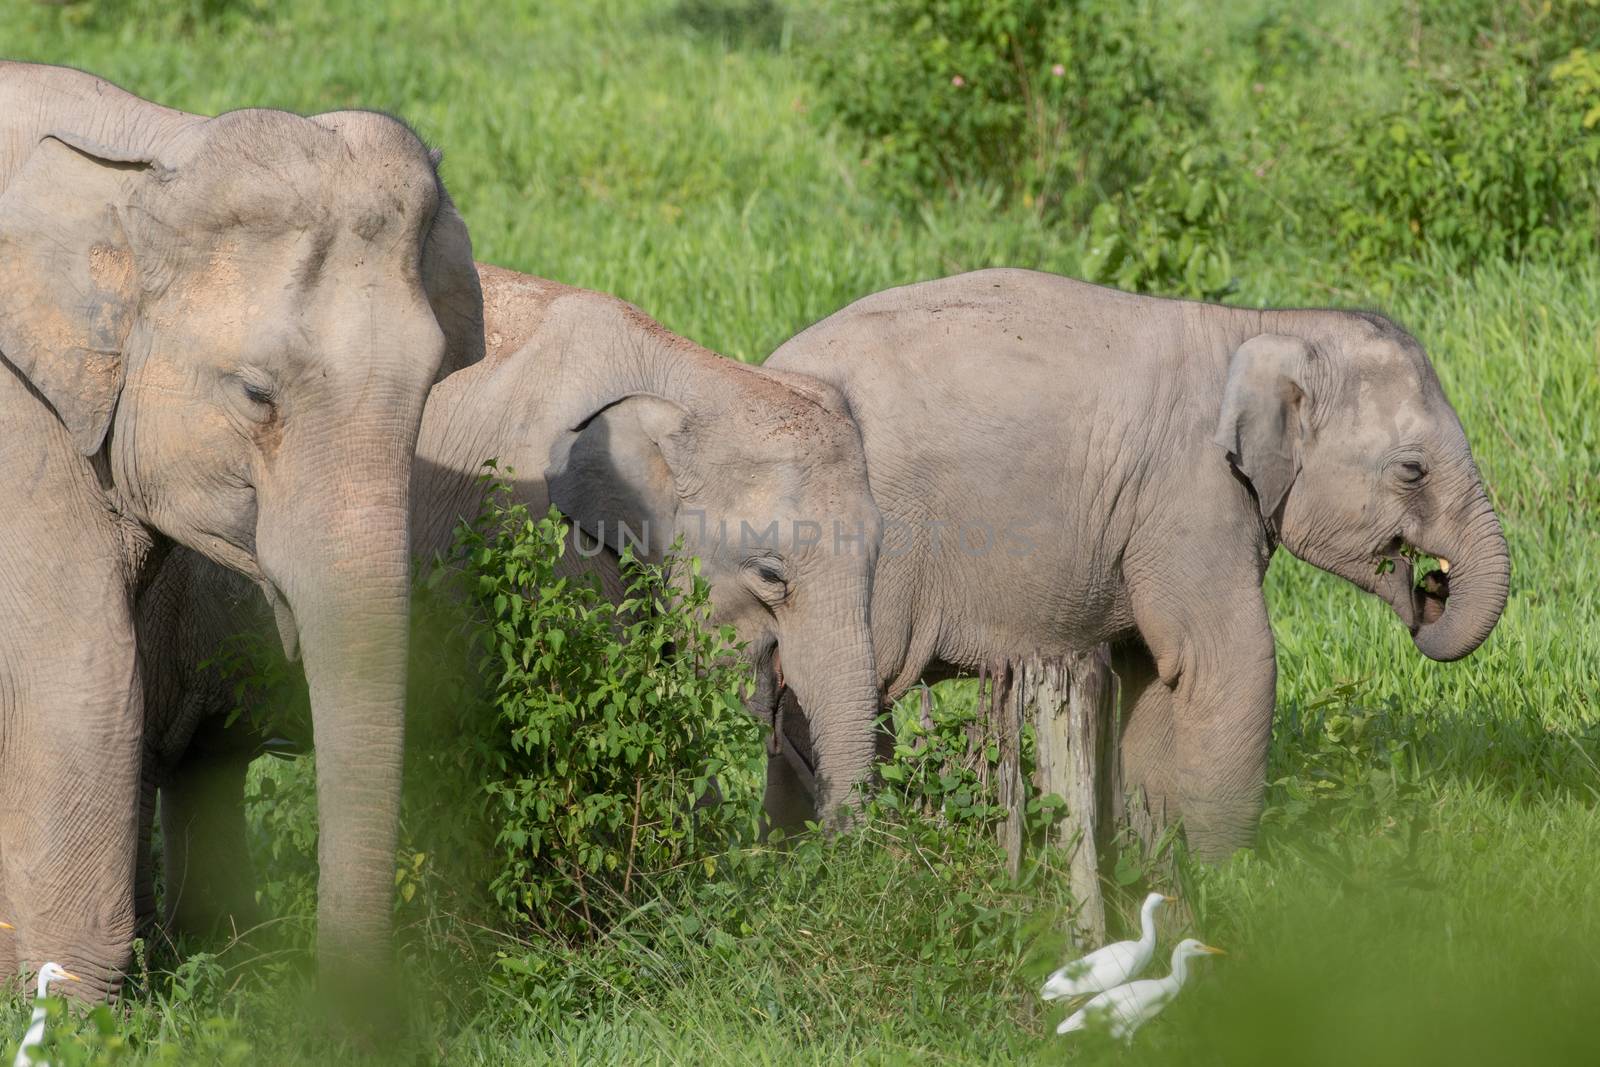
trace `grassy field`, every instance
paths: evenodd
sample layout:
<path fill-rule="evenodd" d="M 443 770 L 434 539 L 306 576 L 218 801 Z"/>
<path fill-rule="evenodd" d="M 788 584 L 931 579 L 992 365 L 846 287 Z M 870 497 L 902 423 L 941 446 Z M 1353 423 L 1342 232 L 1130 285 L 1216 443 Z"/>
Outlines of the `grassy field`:
<path fill-rule="evenodd" d="M 1600 981 L 1600 361 L 1600 265 L 1434 259 L 1401 275 L 1353 273 L 1312 244 L 1256 240 L 1232 249 L 1239 303 L 1380 306 L 1422 338 L 1463 421 L 1513 550 L 1511 602 L 1491 640 L 1468 660 L 1446 666 L 1422 659 L 1385 606 L 1280 553 L 1268 581 L 1281 670 L 1270 805 L 1261 847 L 1220 868 L 1183 871 L 1197 932 L 1233 955 L 1205 963 L 1195 987 L 1127 1051 L 1058 1039 L 1033 990 L 1062 953 L 1063 878 L 1045 864 L 1012 883 L 986 840 L 889 824 L 761 862 L 726 886 L 726 911 L 662 898 L 598 946 L 476 945 L 450 969 L 420 964 L 406 1053 L 386 1048 L 375 1062 L 696 1064 L 1108 1062 L 1182 1064 L 1594 1063 L 1593 997 Z M 0 6 L 0 49 L 7 57 L 79 65 L 159 102 L 206 113 L 253 104 L 313 111 L 360 105 L 401 113 L 445 153 L 444 173 L 473 233 L 479 259 L 625 296 L 672 328 L 728 355 L 755 362 L 791 334 L 859 296 L 891 285 L 1001 263 L 1074 274 L 1086 252 L 1080 232 L 977 195 L 938 197 L 910 212 L 881 198 L 850 134 L 821 124 L 800 48 L 822 17 L 797 5 L 731 29 L 701 16 L 718 4 L 365 0 L 265 5 L 106 3 Z M 300 972 L 236 949 L 211 949 L 98 1022 L 116 1036 L 62 1051 L 55 1062 L 322 1062 L 331 1054 L 296 993 L 270 987 Z M 1379 0 L 1332 0 L 1304 17 L 1340 42 L 1330 67 L 1286 75 L 1306 88 L 1379 99 L 1398 76 L 1361 43 L 1387 26 Z M 1270 5 L 1253 0 L 1212 18 L 1197 1 L 1169 10 L 1168 61 L 1206 64 L 1215 97 L 1226 105 L 1252 92 L 1234 41 Z M 414 956 L 439 957 L 462 933 L 420 904 L 405 913 Z M 20 1033 L 27 1005 L 0 1008 L 0 1029 Z"/>

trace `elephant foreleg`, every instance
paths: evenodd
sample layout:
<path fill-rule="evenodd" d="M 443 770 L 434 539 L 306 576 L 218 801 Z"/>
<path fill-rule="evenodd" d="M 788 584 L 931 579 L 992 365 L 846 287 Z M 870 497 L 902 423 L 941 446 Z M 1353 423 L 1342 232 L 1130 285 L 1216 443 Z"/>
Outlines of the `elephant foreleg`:
<path fill-rule="evenodd" d="M 1144 687 L 1129 723 L 1136 726 L 1140 712 L 1166 705 L 1169 709 L 1173 777 L 1164 786 L 1166 795 L 1175 797 L 1189 845 L 1200 858 L 1216 862 L 1253 843 L 1263 803 L 1275 691 L 1274 645 L 1261 591 L 1247 579 L 1197 599 L 1192 608 L 1178 607 L 1179 598 L 1168 596 L 1136 608 L 1141 630 L 1153 656 L 1156 678 Z M 1157 712 L 1133 737 L 1142 754 L 1163 748 L 1161 717 Z"/>
<path fill-rule="evenodd" d="M 32 970 L 53 959 L 84 979 L 66 991 L 88 998 L 119 989 L 135 936 L 140 750 L 142 711 L 130 642 L 119 648 L 103 645 L 79 648 L 56 667 L 67 678 L 93 677 L 93 684 L 73 687 L 70 693 L 25 688 L 18 696 L 30 715 L 27 725 L 4 739 L 0 768 L 6 836 L 0 872 L 16 933 L 16 954 L 6 961 Z"/>
<path fill-rule="evenodd" d="M 151 770 L 147 766 L 142 776 L 140 791 L 135 890 L 136 930 L 140 936 L 147 936 L 155 923 L 157 915 L 153 845 L 153 826 L 155 817 L 157 792 Z"/>

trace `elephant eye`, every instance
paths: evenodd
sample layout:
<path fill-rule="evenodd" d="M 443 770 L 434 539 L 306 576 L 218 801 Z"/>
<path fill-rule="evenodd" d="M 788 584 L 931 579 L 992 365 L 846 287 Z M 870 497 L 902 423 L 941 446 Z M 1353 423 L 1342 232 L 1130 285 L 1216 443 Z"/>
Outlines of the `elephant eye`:
<path fill-rule="evenodd" d="M 763 586 L 767 587 L 766 591 L 780 598 L 787 594 L 787 580 L 781 565 L 777 560 L 764 558 L 750 560 L 747 565 L 748 570 Z"/>
<path fill-rule="evenodd" d="M 1427 467 L 1418 461 L 1403 461 L 1397 465 L 1397 473 L 1401 481 L 1409 485 L 1416 485 L 1421 483 L 1426 477 L 1428 473 Z"/>
<path fill-rule="evenodd" d="M 269 388 L 253 382 L 245 382 L 243 386 L 246 397 L 253 403 L 264 406 L 271 405 L 274 399 L 273 391 Z"/>

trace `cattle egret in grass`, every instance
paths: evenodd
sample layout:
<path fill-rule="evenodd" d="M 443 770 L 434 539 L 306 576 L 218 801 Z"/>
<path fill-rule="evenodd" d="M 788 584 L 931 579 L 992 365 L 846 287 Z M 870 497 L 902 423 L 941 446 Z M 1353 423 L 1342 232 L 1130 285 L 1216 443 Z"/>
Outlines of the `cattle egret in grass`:
<path fill-rule="evenodd" d="M 1097 994 L 1124 984 L 1137 977 L 1152 960 L 1156 944 L 1155 913 L 1165 903 L 1176 899 L 1159 893 L 1152 893 L 1147 896 L 1141 911 L 1141 935 L 1139 939 L 1116 942 L 1099 949 L 1057 970 L 1048 977 L 1041 990 L 1041 996 L 1048 1001 Z"/>
<path fill-rule="evenodd" d="M 12 1067 L 50 1067 L 46 1061 L 34 1058 L 34 1050 L 42 1046 L 47 1015 L 44 1005 L 37 1002 L 30 1022 Z M 37 996 L 40 1001 L 48 995 L 49 986 L 56 981 L 80 981 L 78 977 L 68 972 L 55 962 L 46 962 L 38 973 Z"/>
<path fill-rule="evenodd" d="M 1097 995 L 1057 1027 L 1058 1035 L 1093 1027 L 1106 1027 L 1113 1038 L 1129 1040 L 1140 1027 L 1158 1014 L 1177 996 L 1187 977 L 1187 959 L 1198 956 L 1225 954 L 1223 950 L 1206 945 L 1194 939 L 1186 939 L 1177 945 L 1172 956 L 1172 971 L 1166 978 L 1135 981 Z"/>

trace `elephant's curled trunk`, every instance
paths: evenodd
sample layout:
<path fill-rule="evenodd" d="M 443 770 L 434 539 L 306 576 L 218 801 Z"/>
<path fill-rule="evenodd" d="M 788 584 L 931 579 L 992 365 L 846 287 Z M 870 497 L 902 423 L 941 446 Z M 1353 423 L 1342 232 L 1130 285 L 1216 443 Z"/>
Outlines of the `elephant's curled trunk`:
<path fill-rule="evenodd" d="M 1454 534 L 1426 547 L 1451 561 L 1444 586 L 1447 593 L 1441 604 L 1437 598 L 1424 595 L 1413 639 L 1418 650 L 1432 659 L 1442 661 L 1456 660 L 1472 652 L 1488 637 L 1505 607 L 1509 591 L 1510 561 L 1508 548 L 1498 521 L 1484 491 L 1480 488 L 1463 508 L 1464 518 L 1452 524 Z"/>

